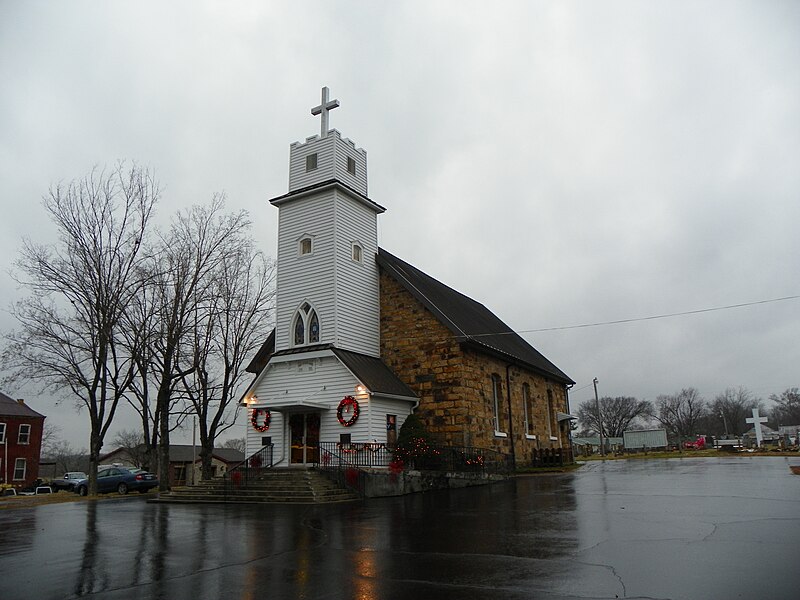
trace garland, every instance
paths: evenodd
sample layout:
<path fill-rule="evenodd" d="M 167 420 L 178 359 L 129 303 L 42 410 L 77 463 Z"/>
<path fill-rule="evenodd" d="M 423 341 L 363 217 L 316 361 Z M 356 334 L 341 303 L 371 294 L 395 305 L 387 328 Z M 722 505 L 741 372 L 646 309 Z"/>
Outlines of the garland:
<path fill-rule="evenodd" d="M 263 432 L 267 431 L 269 429 L 271 418 L 271 412 L 267 409 L 257 409 L 253 409 L 251 417 L 251 423 L 253 427 L 256 431 Z M 264 413 L 264 420 L 263 424 L 259 425 L 258 419 L 260 413 Z"/>
<path fill-rule="evenodd" d="M 340 401 L 337 410 L 337 418 L 341 425 L 345 427 L 350 427 L 357 421 L 360 411 L 359 405 L 356 399 L 352 396 L 347 396 Z M 345 413 L 352 413 L 349 419 L 344 418 Z"/>

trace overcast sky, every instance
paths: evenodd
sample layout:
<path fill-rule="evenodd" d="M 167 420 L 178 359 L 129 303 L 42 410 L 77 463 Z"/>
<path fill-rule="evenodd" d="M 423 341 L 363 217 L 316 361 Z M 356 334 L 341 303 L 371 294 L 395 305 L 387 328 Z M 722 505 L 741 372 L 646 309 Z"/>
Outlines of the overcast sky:
<path fill-rule="evenodd" d="M 267 200 L 287 192 L 289 144 L 319 132 L 319 119 L 309 115 L 325 84 L 341 103 L 329 123 L 368 152 L 369 197 L 388 209 L 379 220 L 381 246 L 490 308 L 513 329 L 527 331 L 690 311 L 800 295 L 800 2 L 665 2 L 353 2 L 15 2 L 0 0 L 0 307 L 7 307 L 24 294 L 8 275 L 24 235 L 39 243 L 56 240 L 40 203 L 49 186 L 125 158 L 153 168 L 164 189 L 158 220 L 224 191 L 231 210 L 248 210 L 260 248 L 275 255 L 277 211 Z M 708 400 L 727 387 L 745 386 L 762 398 L 800 384 L 800 300 L 795 299 L 686 316 L 613 325 L 526 333 L 524 337 L 577 382 L 571 397 L 573 407 L 592 396 L 591 380 L 598 377 L 600 394 L 650 399 L 694 385 Z M 60 403 L 29 390 L 5 389 L 61 425 L 63 436 L 77 447 L 88 447 L 88 418 L 68 399 Z M 119 429 L 136 425 L 124 411 L 106 441 Z M 0 312 L 0 329 L 14 328 L 14 320 Z M 244 434 L 244 420 L 231 435 Z"/>

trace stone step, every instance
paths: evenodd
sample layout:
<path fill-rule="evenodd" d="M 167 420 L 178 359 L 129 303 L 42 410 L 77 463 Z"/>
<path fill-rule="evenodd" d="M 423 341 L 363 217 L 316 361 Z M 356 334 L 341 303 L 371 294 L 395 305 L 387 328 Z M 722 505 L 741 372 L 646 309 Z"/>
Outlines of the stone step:
<path fill-rule="evenodd" d="M 355 493 L 341 488 L 318 472 L 303 470 L 276 470 L 265 471 L 259 478 L 226 490 L 226 481 L 218 480 L 202 482 L 194 486 L 176 487 L 171 492 L 160 494 L 156 502 L 189 503 L 325 503 L 350 501 L 359 499 Z"/>

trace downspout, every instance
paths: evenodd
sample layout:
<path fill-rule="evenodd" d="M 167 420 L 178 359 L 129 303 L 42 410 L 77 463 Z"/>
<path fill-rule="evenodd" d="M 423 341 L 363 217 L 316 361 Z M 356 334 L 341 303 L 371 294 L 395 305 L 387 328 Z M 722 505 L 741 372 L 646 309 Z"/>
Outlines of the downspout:
<path fill-rule="evenodd" d="M 568 444 L 567 444 L 570 454 L 574 462 L 574 453 L 572 441 L 572 422 L 570 419 L 567 423 L 567 428 L 566 437 Z M 566 413 L 571 415 L 569 399 L 569 390 L 576 384 L 565 384 L 564 389 Z"/>
<path fill-rule="evenodd" d="M 509 429 L 509 435 L 511 446 L 510 445 L 511 465 L 512 469 L 516 469 L 516 462 L 512 414 L 511 396 L 510 375 L 510 370 L 511 364 L 507 364 L 506 369 L 507 404 L 508 409 Z"/>

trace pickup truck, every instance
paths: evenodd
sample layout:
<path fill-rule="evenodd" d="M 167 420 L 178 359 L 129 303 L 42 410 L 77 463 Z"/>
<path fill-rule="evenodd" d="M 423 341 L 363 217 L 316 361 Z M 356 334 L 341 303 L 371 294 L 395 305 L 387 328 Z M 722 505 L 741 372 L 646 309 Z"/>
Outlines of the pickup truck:
<path fill-rule="evenodd" d="M 83 472 L 66 472 L 63 477 L 52 480 L 50 486 L 53 490 L 53 492 L 57 492 L 61 490 L 73 491 L 76 482 L 87 478 L 88 476 Z"/>

